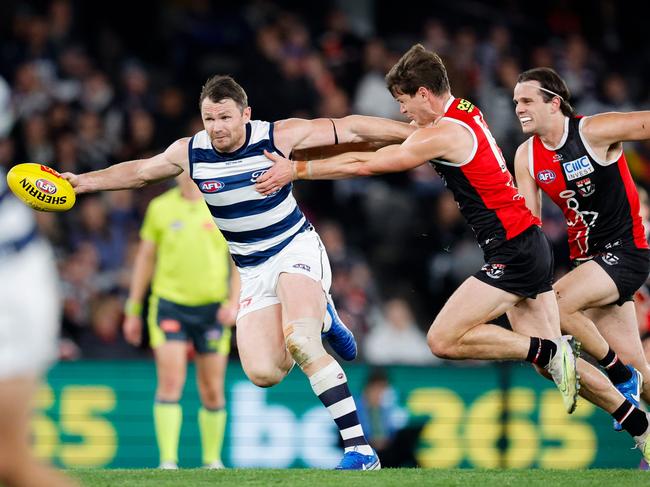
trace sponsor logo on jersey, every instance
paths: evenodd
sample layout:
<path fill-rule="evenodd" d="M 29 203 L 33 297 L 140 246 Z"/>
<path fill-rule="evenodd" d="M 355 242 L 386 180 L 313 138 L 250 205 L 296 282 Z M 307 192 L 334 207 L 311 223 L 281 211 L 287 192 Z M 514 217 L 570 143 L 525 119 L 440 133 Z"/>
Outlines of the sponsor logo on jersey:
<path fill-rule="evenodd" d="M 167 333 L 177 333 L 181 331 L 181 324 L 178 320 L 170 319 L 164 319 L 160 321 L 160 326 L 161 330 Z"/>
<path fill-rule="evenodd" d="M 467 100 L 463 99 L 462 98 L 457 106 L 457 109 L 461 111 L 466 111 L 470 113 L 474 110 L 475 106 L 470 102 Z"/>
<path fill-rule="evenodd" d="M 253 296 L 242 299 L 240 302 L 240 308 L 242 308 L 242 309 L 247 307 L 251 304 L 253 297 L 251 297 Z"/>
<path fill-rule="evenodd" d="M 623 244 L 621 239 L 617 239 L 616 241 L 608 243 L 605 246 L 606 249 L 609 249 L 617 247 Z"/>
<path fill-rule="evenodd" d="M 206 339 L 207 340 L 211 341 L 212 340 L 217 341 L 222 337 L 223 331 L 222 329 L 211 329 L 213 330 L 208 330 L 204 335 Z"/>
<path fill-rule="evenodd" d="M 218 180 L 212 180 L 208 181 L 204 181 L 199 184 L 199 189 L 204 193 L 214 193 L 219 191 L 225 186 L 224 183 Z"/>
<path fill-rule="evenodd" d="M 586 178 L 576 182 L 576 185 L 580 194 L 585 197 L 592 195 L 595 191 L 595 184 L 588 178 Z"/>
<path fill-rule="evenodd" d="M 492 279 L 498 279 L 503 276 L 506 266 L 505 264 L 485 264 L 481 269 L 486 275 Z"/>
<path fill-rule="evenodd" d="M 42 191 L 48 194 L 53 194 L 57 192 L 57 188 L 55 184 L 48 180 L 43 178 L 42 178 L 35 181 L 35 185 Z"/>
<path fill-rule="evenodd" d="M 292 266 L 294 268 L 302 269 L 306 271 L 310 272 L 310 266 L 302 263 L 297 263 Z"/>
<path fill-rule="evenodd" d="M 539 171 L 537 174 L 537 178 L 539 182 L 544 184 L 548 184 L 552 182 L 556 179 L 556 175 L 555 172 L 549 169 L 544 169 L 546 170 Z"/>
<path fill-rule="evenodd" d="M 563 155 L 559 153 L 555 153 L 553 156 L 552 161 L 554 162 L 558 162 L 562 160 L 563 159 Z"/>
<path fill-rule="evenodd" d="M 602 260 L 607 264 L 611 266 L 617 265 L 619 262 L 619 257 L 612 253 L 608 252 L 602 255 Z"/>
<path fill-rule="evenodd" d="M 562 166 L 566 175 L 568 181 L 574 180 L 585 176 L 595 171 L 588 157 L 587 156 L 583 156 L 578 159 L 562 163 Z"/>

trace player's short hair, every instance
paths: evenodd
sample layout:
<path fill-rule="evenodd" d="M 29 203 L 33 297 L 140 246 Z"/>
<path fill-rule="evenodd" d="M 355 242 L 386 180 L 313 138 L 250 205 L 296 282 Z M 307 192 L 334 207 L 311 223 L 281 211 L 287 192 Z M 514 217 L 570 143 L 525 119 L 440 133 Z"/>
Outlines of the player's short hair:
<path fill-rule="evenodd" d="M 416 44 L 409 49 L 391 69 L 385 78 L 388 89 L 394 97 L 403 94 L 413 96 L 421 86 L 428 89 L 437 97 L 451 90 L 446 69 L 442 60 L 438 54 L 427 50 L 420 44 Z"/>
<path fill-rule="evenodd" d="M 543 67 L 539 67 L 528 70 L 520 74 L 518 78 L 517 83 L 529 81 L 537 81 L 541 87 L 549 91 L 539 90 L 543 100 L 546 103 L 550 102 L 555 96 L 554 94 L 559 95 L 561 104 L 560 106 L 562 113 L 566 116 L 571 116 L 576 113 L 568 100 L 570 99 L 570 92 L 565 82 L 553 68 Z"/>
<path fill-rule="evenodd" d="M 248 107 L 248 102 L 247 95 L 243 88 L 230 76 L 224 75 L 215 75 L 208 79 L 201 89 L 199 104 L 200 109 L 203 101 L 207 98 L 216 103 L 227 98 L 231 99 L 237 104 L 241 111 Z"/>

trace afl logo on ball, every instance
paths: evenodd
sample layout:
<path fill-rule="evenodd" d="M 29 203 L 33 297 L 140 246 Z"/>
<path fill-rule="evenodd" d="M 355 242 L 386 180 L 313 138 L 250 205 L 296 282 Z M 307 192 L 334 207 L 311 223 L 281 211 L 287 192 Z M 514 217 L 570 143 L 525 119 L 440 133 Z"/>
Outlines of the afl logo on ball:
<path fill-rule="evenodd" d="M 199 189 L 204 193 L 214 193 L 220 191 L 224 187 L 224 183 L 220 181 L 216 180 L 210 181 L 204 181 L 199 184 Z"/>
<path fill-rule="evenodd" d="M 57 192 L 57 188 L 55 184 L 46 179 L 41 178 L 35 181 L 35 186 L 43 192 L 52 195 L 50 194 L 55 194 Z"/>
<path fill-rule="evenodd" d="M 540 171 L 537 174 L 537 178 L 539 182 L 546 184 L 550 183 L 556 179 L 556 174 L 551 170 L 548 169 Z"/>

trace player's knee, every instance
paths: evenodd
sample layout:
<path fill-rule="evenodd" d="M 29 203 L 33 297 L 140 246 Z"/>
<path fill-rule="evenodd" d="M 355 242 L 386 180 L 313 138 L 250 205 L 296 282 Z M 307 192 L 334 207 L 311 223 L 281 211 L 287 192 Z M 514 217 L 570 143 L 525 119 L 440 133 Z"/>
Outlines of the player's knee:
<path fill-rule="evenodd" d="M 199 391 L 201 399 L 203 406 L 209 409 L 215 409 L 223 407 L 225 403 L 225 396 L 223 390 L 223 388 L 216 384 L 202 384 Z"/>
<path fill-rule="evenodd" d="M 182 393 L 183 386 L 183 382 L 176 381 L 172 380 L 163 380 L 159 379 L 157 388 L 156 393 L 156 398 L 163 401 L 168 402 L 176 402 L 180 400 Z"/>
<path fill-rule="evenodd" d="M 257 386 L 265 388 L 271 387 L 281 382 L 285 375 L 279 369 L 275 371 L 261 370 L 246 370 L 246 374 L 250 381 Z"/>
<path fill-rule="evenodd" d="M 318 319 L 310 318 L 303 318 L 288 323 L 285 330 L 285 340 L 287 348 L 289 352 L 297 364 L 302 368 L 312 363 L 316 360 L 326 355 L 320 335 L 320 330 L 321 324 Z"/>
<path fill-rule="evenodd" d="M 432 353 L 437 357 L 443 359 L 455 359 L 456 342 L 443 332 L 440 331 L 440 327 L 435 326 L 435 323 L 429 330 L 427 337 L 427 342 Z"/>

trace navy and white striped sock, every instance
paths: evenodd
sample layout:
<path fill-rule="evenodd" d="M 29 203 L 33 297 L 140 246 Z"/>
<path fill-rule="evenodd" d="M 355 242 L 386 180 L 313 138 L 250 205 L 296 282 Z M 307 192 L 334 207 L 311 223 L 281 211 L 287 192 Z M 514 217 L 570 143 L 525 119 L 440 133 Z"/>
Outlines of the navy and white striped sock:
<path fill-rule="evenodd" d="M 345 451 L 355 450 L 365 455 L 371 455 L 373 451 L 366 439 L 358 418 L 356 406 L 347 384 L 347 377 L 338 362 L 334 361 L 310 377 L 310 383 L 315 393 L 330 413 L 336 423 L 343 440 Z"/>

